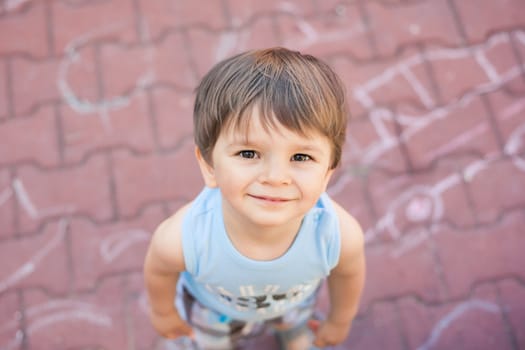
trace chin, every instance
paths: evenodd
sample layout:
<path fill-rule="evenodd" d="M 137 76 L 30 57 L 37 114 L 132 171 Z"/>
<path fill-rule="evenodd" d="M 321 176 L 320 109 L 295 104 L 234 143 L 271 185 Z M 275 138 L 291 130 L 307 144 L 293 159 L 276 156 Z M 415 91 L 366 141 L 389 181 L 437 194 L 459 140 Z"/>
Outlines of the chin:
<path fill-rule="evenodd" d="M 249 218 L 250 221 L 255 225 L 259 226 L 263 228 L 268 228 L 281 226 L 290 224 L 291 222 L 300 218 L 304 215 L 299 216 L 297 215 L 293 216 L 279 217 L 272 217 L 272 215 L 265 215 L 263 212 L 260 216 L 256 217 Z"/>

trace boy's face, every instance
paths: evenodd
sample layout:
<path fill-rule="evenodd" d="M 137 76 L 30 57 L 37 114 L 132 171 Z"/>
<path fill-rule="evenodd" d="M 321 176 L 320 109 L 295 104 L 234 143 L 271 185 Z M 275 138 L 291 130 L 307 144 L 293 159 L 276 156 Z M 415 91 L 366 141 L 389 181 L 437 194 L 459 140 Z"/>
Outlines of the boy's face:
<path fill-rule="evenodd" d="M 208 164 L 197 151 L 197 155 L 207 187 L 219 187 L 223 196 L 223 205 L 224 215 L 250 225 L 264 227 L 286 225 L 295 220 L 300 220 L 308 210 L 312 208 L 319 197 L 325 190 L 333 171 L 330 167 L 332 154 L 330 141 L 320 133 L 312 132 L 307 137 L 278 125 L 265 130 L 260 121 L 259 112 L 256 108 L 252 111 L 250 124 L 246 133 L 243 128 L 236 129 L 231 127 L 222 131 L 211 154 L 212 164 Z"/>

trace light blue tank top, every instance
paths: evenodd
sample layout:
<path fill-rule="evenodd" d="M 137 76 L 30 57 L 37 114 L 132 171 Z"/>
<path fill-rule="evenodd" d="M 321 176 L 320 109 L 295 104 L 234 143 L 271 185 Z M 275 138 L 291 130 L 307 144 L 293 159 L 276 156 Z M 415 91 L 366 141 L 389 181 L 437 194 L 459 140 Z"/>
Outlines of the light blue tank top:
<path fill-rule="evenodd" d="M 182 228 L 182 242 L 186 270 L 181 275 L 180 281 L 201 304 L 230 318 L 245 321 L 260 321 L 278 317 L 305 300 L 316 290 L 322 280 L 338 262 L 340 251 L 340 232 L 338 219 L 328 195 L 324 193 L 313 208 L 306 214 L 299 231 L 292 245 L 285 254 L 276 259 L 268 261 L 258 261 L 247 258 L 237 251 L 231 242 L 225 230 L 222 212 L 222 197 L 219 189 L 205 188 L 197 197 L 185 215 Z"/>

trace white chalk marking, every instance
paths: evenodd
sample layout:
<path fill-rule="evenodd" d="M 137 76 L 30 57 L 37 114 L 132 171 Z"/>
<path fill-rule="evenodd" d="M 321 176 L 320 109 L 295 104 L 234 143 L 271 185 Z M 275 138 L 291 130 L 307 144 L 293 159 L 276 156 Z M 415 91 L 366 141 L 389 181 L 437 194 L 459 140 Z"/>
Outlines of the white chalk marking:
<path fill-rule="evenodd" d="M 96 305 L 74 300 L 55 300 L 34 306 L 28 309 L 27 314 L 29 321 L 28 332 L 33 333 L 52 324 L 76 319 L 77 320 L 82 320 L 92 324 L 104 327 L 112 327 L 112 318 L 99 311 Z"/>
<path fill-rule="evenodd" d="M 515 31 L 514 34 L 515 38 L 522 44 L 525 45 L 525 32 L 521 31 Z"/>
<path fill-rule="evenodd" d="M 468 182 L 472 181 L 477 175 L 489 166 L 489 161 L 487 160 L 480 160 L 472 163 L 467 166 L 463 171 L 463 178 Z"/>
<path fill-rule="evenodd" d="M 461 182 L 461 178 L 458 174 L 454 173 L 452 173 L 437 183 L 432 187 L 434 193 L 440 195 L 447 190 L 455 186 Z"/>
<path fill-rule="evenodd" d="M 398 258 L 428 239 L 429 234 L 423 229 L 418 229 L 414 232 L 411 232 L 407 234 L 405 238 L 401 239 L 399 246 L 395 247 L 392 251 L 390 255 L 394 258 Z"/>
<path fill-rule="evenodd" d="M 498 82 L 500 78 L 498 73 L 494 66 L 490 63 L 485 54 L 485 53 L 480 50 L 476 50 L 474 54 L 474 57 L 476 61 L 484 71 L 488 78 L 493 82 Z"/>
<path fill-rule="evenodd" d="M 385 125 L 385 120 L 390 121 L 392 120 L 392 112 L 388 110 L 384 109 L 376 109 L 370 113 L 370 119 L 374 128 L 376 132 L 380 138 L 385 139 L 390 138 L 392 135 Z"/>
<path fill-rule="evenodd" d="M 46 208 L 41 210 L 37 209 L 26 190 L 22 182 L 17 178 L 13 180 L 12 185 L 15 195 L 18 201 L 27 214 L 34 220 L 50 215 L 63 214 L 74 212 L 75 207 L 71 205 L 66 205 L 58 207 Z"/>
<path fill-rule="evenodd" d="M 18 200 L 22 207 L 26 212 L 32 219 L 38 219 L 39 215 L 38 211 L 33 203 L 30 198 L 22 182 L 17 178 L 12 181 L 12 186 Z"/>
<path fill-rule="evenodd" d="M 430 350 L 438 341 L 444 331 L 463 315 L 473 310 L 480 310 L 489 313 L 499 313 L 499 307 L 494 303 L 481 300 L 471 300 L 461 304 L 456 307 L 436 324 L 432 330 L 429 338 L 421 345 L 416 350 Z"/>
<path fill-rule="evenodd" d="M 466 144 L 476 137 L 484 133 L 488 130 L 486 123 L 487 122 L 483 122 L 479 124 L 454 138 L 450 141 L 425 155 L 424 160 L 427 162 L 436 158 L 441 155 L 446 154 Z"/>
<path fill-rule="evenodd" d="M 73 320 L 81 320 L 96 325 L 109 328 L 112 324 L 112 320 L 109 316 L 97 314 L 89 311 L 90 310 L 69 310 L 71 311 L 58 312 L 55 314 L 44 317 L 33 323 L 29 325 L 28 330 L 32 333 L 36 332 L 41 329 L 49 326 L 56 323 L 61 323 L 65 321 L 71 322 Z"/>
<path fill-rule="evenodd" d="M 279 2 L 277 6 L 278 10 L 280 10 L 280 11 L 292 14 L 297 14 L 298 12 L 298 8 L 295 4 L 291 2 L 286 1 L 284 2 Z"/>
<path fill-rule="evenodd" d="M 26 262 L 17 269 L 6 278 L 0 282 L 0 294 L 13 286 L 20 281 L 33 273 L 40 262 L 63 240 L 66 230 L 67 224 L 66 220 L 61 220 L 58 224 L 58 230 L 56 234 L 32 257 Z"/>
<path fill-rule="evenodd" d="M 424 198 L 430 201 L 425 204 L 425 208 L 428 212 L 421 211 L 416 214 L 420 215 L 416 217 L 415 213 L 409 213 L 405 206 L 405 215 L 412 215 L 407 217 L 409 219 L 421 219 L 425 214 L 425 219 L 429 219 L 433 221 L 437 221 L 443 216 L 444 210 L 444 205 L 440 193 L 436 191 L 436 187 L 430 187 L 421 185 L 417 185 L 408 189 L 403 192 L 389 204 L 384 215 L 378 221 L 375 226 L 366 231 L 365 236 L 365 242 L 369 242 L 376 238 L 382 232 L 388 233 L 390 237 L 396 240 L 402 237 L 407 240 L 405 243 L 406 249 L 402 249 L 394 255 L 399 256 L 403 252 L 407 251 L 407 247 L 414 247 L 417 243 L 411 242 L 411 238 L 404 237 L 395 223 L 395 212 L 405 204 L 409 206 L 412 200 Z M 420 237 L 415 235 L 414 241 L 421 242 Z M 406 242 L 409 242 L 408 246 Z"/>
<path fill-rule="evenodd" d="M 519 152 L 524 150 L 525 130 L 525 124 L 521 124 L 510 136 L 504 149 L 505 153 L 512 156 L 513 164 L 519 169 L 525 172 L 525 160 Z"/>
<path fill-rule="evenodd" d="M 511 155 L 518 153 L 523 146 L 523 141 L 522 141 L 525 135 L 525 123 L 523 124 L 522 124 L 513 131 L 511 135 L 510 135 L 506 145 L 505 146 L 504 150 L 506 154 Z"/>
<path fill-rule="evenodd" d="M 506 107 L 501 113 L 501 120 L 505 121 L 517 115 L 525 109 L 525 98 L 520 98 L 519 100 Z M 520 116 L 522 116 L 521 113 Z"/>
<path fill-rule="evenodd" d="M 80 56 L 77 49 L 85 44 L 98 35 L 112 32 L 112 31 L 126 26 L 126 23 L 117 23 L 115 24 L 99 28 L 76 38 L 69 43 L 65 49 L 65 59 L 60 62 L 58 72 L 57 86 L 64 100 L 73 110 L 79 114 L 98 114 L 105 129 L 111 131 L 111 122 L 108 113 L 113 110 L 117 110 L 129 105 L 132 98 L 140 91 L 144 88 L 137 83 L 129 96 L 118 96 L 110 99 L 106 99 L 98 102 L 93 102 L 79 98 L 70 86 L 67 77 L 71 65 L 79 60 Z"/>
<path fill-rule="evenodd" d="M 215 51 L 215 62 L 219 61 L 230 55 L 236 47 L 238 42 L 238 34 L 233 31 L 225 31 L 220 35 L 219 42 Z"/>
<path fill-rule="evenodd" d="M 7 12 L 14 10 L 18 8 L 24 4 L 30 1 L 31 0 L 5 0 L 4 5 L 5 8 Z"/>
<path fill-rule="evenodd" d="M 102 240 L 100 244 L 99 250 L 100 254 L 106 263 L 110 263 L 116 258 L 120 255 L 132 245 L 141 242 L 147 242 L 151 236 L 145 231 L 140 229 L 133 229 L 128 231 L 115 233 L 110 235 Z"/>
<path fill-rule="evenodd" d="M 421 30 L 420 26 L 416 24 L 410 24 L 408 27 L 409 31 L 411 35 L 416 36 L 420 34 Z"/>
<path fill-rule="evenodd" d="M 354 98 L 355 99 L 362 104 L 365 109 L 371 109 L 373 108 L 375 104 L 373 100 L 365 90 L 365 89 L 358 87 L 357 87 L 353 89 L 352 94 Z"/>
<path fill-rule="evenodd" d="M 401 67 L 401 74 L 407 81 L 414 91 L 418 96 L 420 100 L 426 107 L 430 109 L 435 104 L 429 93 L 427 91 L 416 76 L 414 75 L 412 71 L 405 66 Z"/>
<path fill-rule="evenodd" d="M 289 46 L 298 49 L 305 49 L 319 43 L 328 43 L 348 40 L 357 35 L 362 34 L 365 30 L 364 26 L 357 21 L 351 26 L 340 29 L 325 30 L 321 32 L 317 31 L 309 22 L 301 18 L 296 18 L 295 25 L 304 36 L 300 38 L 295 37 L 291 38 L 285 42 L 284 46 Z"/>
<path fill-rule="evenodd" d="M 426 121 L 405 130 L 404 131 L 401 136 L 404 141 L 407 141 L 416 133 L 431 125 L 436 120 L 445 118 L 453 111 L 463 107 L 471 103 L 474 99 L 483 94 L 495 91 L 503 85 L 521 74 L 519 67 L 514 67 L 501 76 L 501 81 L 495 83 L 491 82 L 479 85 L 470 92 L 464 95 L 461 99 L 453 101 L 448 105 L 434 110 L 426 114 L 420 115 L 419 117 Z"/>
<path fill-rule="evenodd" d="M 418 222 L 424 221 L 430 218 L 432 213 L 433 207 L 433 202 L 430 198 L 426 197 L 414 197 L 409 201 L 407 206 L 405 210 L 405 215 L 409 221 Z"/>
<path fill-rule="evenodd" d="M 461 59 L 473 56 L 490 79 L 489 81 L 475 86 L 460 98 L 452 100 L 446 105 L 432 110 L 424 114 L 412 116 L 398 113 L 397 120 L 404 128 L 400 138 L 401 142 L 408 142 L 413 136 L 427 128 L 432 126 L 434 122 L 449 117 L 453 111 L 466 106 L 474 101 L 478 96 L 495 91 L 508 82 L 520 76 L 525 65 L 521 67 L 517 65 L 498 75 L 485 54 L 488 50 L 509 42 L 508 33 L 502 33 L 490 37 L 485 43 L 467 48 L 455 49 L 442 49 L 429 51 L 422 55 L 416 54 L 403 61 L 385 69 L 382 73 L 355 87 L 352 94 L 365 108 L 372 109 L 371 122 L 378 135 L 378 141 L 362 150 L 361 157 L 362 164 L 372 164 L 392 148 L 398 146 L 399 142 L 396 136 L 391 134 L 385 127 L 386 114 L 373 113 L 375 104 L 370 96 L 372 91 L 390 82 L 399 75 L 407 76 L 404 72 L 413 70 L 414 66 L 423 63 L 423 58 L 432 61 Z M 375 226 L 366 230 L 366 243 L 376 239 L 379 234 L 387 234 L 395 239 L 400 238 L 401 249 L 393 252 L 398 256 L 422 241 L 424 235 L 416 235 L 408 239 L 401 234 L 395 224 L 395 212 L 412 189 L 408 189 L 395 199 L 387 209 L 384 215 L 378 221 Z M 441 195 L 445 191 L 459 184 L 464 179 L 468 182 L 500 156 L 496 154 L 490 154 L 480 161 L 473 162 L 464 169 L 461 176 L 455 173 L 447 176 L 429 188 L 430 196 L 436 201 L 433 216 L 434 220 L 440 218 L 444 211 Z M 463 133 L 447 143 L 437 147 L 429 157 L 434 157 L 466 143 L 486 132 L 487 125 L 482 125 Z M 518 113 L 525 108 L 525 102 L 518 101 L 504 111 L 504 118 Z M 505 148 L 509 151 L 520 148 L 519 129 Z M 520 169 L 525 171 L 525 161 L 517 156 L 512 159 Z M 352 180 L 341 176 L 341 183 L 337 184 L 337 189 Z M 525 45 L 525 35 L 521 32 L 515 32 L 521 42 Z M 424 91 L 413 82 L 407 79 L 415 91 Z M 419 98 L 425 102 L 425 94 L 419 93 Z M 349 168 L 344 168 L 345 173 L 351 174 Z M 404 215 L 410 215 L 410 207 Z"/>

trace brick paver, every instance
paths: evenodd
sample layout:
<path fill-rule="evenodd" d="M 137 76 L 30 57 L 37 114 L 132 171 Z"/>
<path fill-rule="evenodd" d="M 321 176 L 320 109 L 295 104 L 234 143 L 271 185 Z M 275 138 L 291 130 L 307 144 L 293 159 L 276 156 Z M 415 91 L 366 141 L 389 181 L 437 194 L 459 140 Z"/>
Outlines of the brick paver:
<path fill-rule="evenodd" d="M 328 191 L 359 219 L 366 233 L 368 274 L 362 305 L 349 338 L 336 349 L 525 349 L 525 116 L 525 7 L 522 0 L 497 0 L 340 1 L 142 0 L 75 1 L 59 0 L 0 1 L 0 350 L 74 349 L 167 350 L 175 348 L 156 335 L 148 321 L 141 266 L 148 239 L 158 223 L 197 193 L 203 184 L 193 157 L 192 122 L 193 89 L 201 76 L 218 60 L 248 49 L 280 45 L 318 55 L 330 63 L 345 81 L 352 116 L 343 161 Z M 253 340 L 248 349 L 275 349 L 275 342 L 267 336 Z M 326 311 L 326 292 L 319 308 Z"/>

